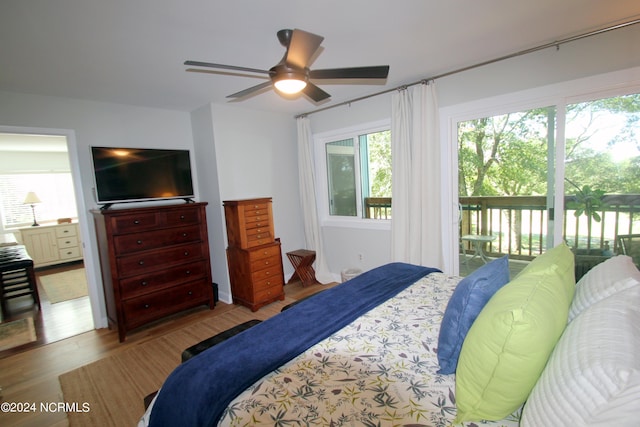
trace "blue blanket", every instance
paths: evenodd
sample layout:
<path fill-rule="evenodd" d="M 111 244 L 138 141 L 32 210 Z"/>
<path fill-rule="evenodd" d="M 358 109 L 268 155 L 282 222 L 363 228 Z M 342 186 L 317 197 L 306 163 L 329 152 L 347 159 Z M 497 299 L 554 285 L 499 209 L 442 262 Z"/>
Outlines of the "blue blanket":
<path fill-rule="evenodd" d="M 228 404 L 243 391 L 265 375 L 352 322 L 359 317 L 405 289 L 416 281 L 437 269 L 401 263 L 392 263 L 372 270 L 318 294 L 267 320 L 205 351 L 177 367 L 166 380 L 156 398 L 150 417 L 150 426 L 215 426 Z"/>

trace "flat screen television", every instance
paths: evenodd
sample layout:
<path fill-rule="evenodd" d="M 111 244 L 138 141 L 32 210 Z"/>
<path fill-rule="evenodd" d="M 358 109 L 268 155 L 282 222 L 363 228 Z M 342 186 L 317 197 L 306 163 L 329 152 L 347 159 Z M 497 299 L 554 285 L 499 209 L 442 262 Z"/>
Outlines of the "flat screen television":
<path fill-rule="evenodd" d="M 190 154 L 188 150 L 171 149 L 153 149 L 106 147 L 94 147 L 91 150 L 94 171 L 96 202 L 107 207 L 114 203 L 175 199 L 184 199 L 188 201 L 194 197 L 191 169 Z"/>

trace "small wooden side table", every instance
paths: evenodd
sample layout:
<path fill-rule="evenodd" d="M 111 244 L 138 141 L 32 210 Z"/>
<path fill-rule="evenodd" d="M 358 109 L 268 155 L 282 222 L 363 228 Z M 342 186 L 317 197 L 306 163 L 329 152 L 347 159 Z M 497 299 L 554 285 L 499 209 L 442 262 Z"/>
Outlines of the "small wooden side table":
<path fill-rule="evenodd" d="M 316 255 L 315 251 L 303 249 L 300 249 L 286 253 L 287 256 L 295 270 L 293 274 L 287 283 L 289 283 L 300 280 L 304 286 L 306 286 L 318 283 L 315 277 L 315 271 L 312 266 L 312 265 L 315 260 Z"/>

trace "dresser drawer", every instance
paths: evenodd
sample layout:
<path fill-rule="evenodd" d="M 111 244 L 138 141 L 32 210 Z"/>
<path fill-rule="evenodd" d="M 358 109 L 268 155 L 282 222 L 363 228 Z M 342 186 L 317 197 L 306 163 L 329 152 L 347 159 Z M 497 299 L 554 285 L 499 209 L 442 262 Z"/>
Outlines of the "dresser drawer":
<path fill-rule="evenodd" d="M 163 270 L 172 265 L 177 265 L 203 259 L 202 249 L 200 243 L 196 244 L 182 245 L 161 250 L 147 251 L 133 254 L 122 257 L 117 260 L 118 268 L 120 272 L 120 277 L 128 277 L 141 274 L 146 272 L 158 270 Z"/>
<path fill-rule="evenodd" d="M 246 216 L 244 220 L 246 228 L 248 229 L 260 227 L 269 227 L 271 222 L 268 214 L 264 213 L 264 214 L 253 216 Z"/>
<path fill-rule="evenodd" d="M 282 268 L 280 268 L 280 263 L 275 263 L 270 266 L 261 270 L 256 270 L 251 272 L 251 280 L 254 284 L 262 281 L 266 279 L 270 279 L 275 280 L 276 277 L 280 276 L 282 283 L 284 283 L 283 278 Z"/>
<path fill-rule="evenodd" d="M 208 268 L 206 261 L 202 261 L 176 266 L 164 271 L 149 273 L 121 280 L 120 281 L 120 298 L 127 299 L 166 288 L 168 288 L 190 281 L 198 279 L 202 279 L 206 277 L 206 268 Z"/>
<path fill-rule="evenodd" d="M 78 258 L 81 256 L 80 249 L 78 246 L 74 246 L 76 247 L 72 247 L 61 249 L 59 249 L 59 258 L 64 261 L 65 260 L 69 260 Z"/>
<path fill-rule="evenodd" d="M 166 225 L 170 226 L 177 225 L 200 224 L 200 218 L 199 211 L 191 209 L 180 209 L 182 210 L 177 210 L 166 212 Z"/>
<path fill-rule="evenodd" d="M 193 242 L 199 242 L 201 238 L 199 226 L 195 225 L 194 226 L 180 227 L 173 229 L 150 231 L 128 235 L 115 236 L 113 240 L 116 253 L 119 255 L 163 247 L 170 245 Z"/>
<path fill-rule="evenodd" d="M 69 237 L 58 238 L 57 241 L 58 248 L 61 249 L 72 247 L 76 247 L 80 245 L 79 244 L 77 236 L 67 236 Z"/>
<path fill-rule="evenodd" d="M 60 225 L 55 227 L 55 231 L 57 239 L 58 238 L 63 238 L 69 236 L 76 236 L 77 234 L 77 229 L 76 225 L 69 224 L 71 225 L 64 225 L 60 226 Z"/>
<path fill-rule="evenodd" d="M 124 216 L 115 216 L 110 218 L 114 234 L 137 232 L 149 230 L 157 228 L 160 224 L 160 216 L 152 212 L 145 212 L 147 213 L 132 214 Z"/>
<path fill-rule="evenodd" d="M 281 258 L 277 256 L 273 256 L 275 257 L 264 258 L 256 260 L 251 262 L 250 267 L 251 271 L 254 272 L 258 270 L 266 269 L 270 268 L 272 269 L 277 267 L 279 269 L 281 265 Z"/>
<path fill-rule="evenodd" d="M 283 290 L 282 283 L 276 284 L 273 286 L 267 286 L 265 281 L 260 288 L 254 292 L 255 303 L 259 303 L 276 299 L 283 295 Z"/>
<path fill-rule="evenodd" d="M 260 233 L 250 234 L 252 233 L 247 233 L 247 248 L 252 248 L 263 245 L 271 243 L 275 240 L 274 239 L 270 232 L 267 230 Z"/>
<path fill-rule="evenodd" d="M 245 217 L 250 218 L 248 217 L 263 216 L 267 216 L 269 212 L 267 203 L 254 203 L 245 206 L 244 209 Z"/>
<path fill-rule="evenodd" d="M 254 249 L 249 252 L 249 258 L 250 262 L 252 262 L 260 259 L 272 257 L 276 256 L 280 258 L 280 244 L 274 244 L 258 249 Z"/>
<path fill-rule="evenodd" d="M 153 320 L 198 304 L 208 302 L 207 288 L 202 281 L 195 281 L 189 283 L 164 290 L 144 295 L 139 297 L 126 300 L 122 302 L 123 307 L 125 324 L 129 328 L 133 328 Z"/>

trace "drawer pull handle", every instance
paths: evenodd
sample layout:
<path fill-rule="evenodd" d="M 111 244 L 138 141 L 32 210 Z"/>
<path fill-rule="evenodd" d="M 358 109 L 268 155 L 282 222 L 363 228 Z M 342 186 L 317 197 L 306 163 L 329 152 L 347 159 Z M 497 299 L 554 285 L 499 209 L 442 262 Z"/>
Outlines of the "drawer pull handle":
<path fill-rule="evenodd" d="M 187 233 L 183 233 L 182 235 L 183 237 L 187 237 L 189 235 Z"/>
<path fill-rule="evenodd" d="M 269 275 L 270 275 L 270 271 L 268 271 L 264 274 Z"/>
<path fill-rule="evenodd" d="M 142 281 L 141 284 L 141 286 L 147 286 L 148 284 L 148 282 L 146 281 Z"/>
<path fill-rule="evenodd" d="M 136 244 L 137 243 L 139 245 L 143 244 L 142 243 L 142 241 L 141 240 L 137 240 Z"/>
<path fill-rule="evenodd" d="M 65 244 L 70 244 L 71 242 L 67 240 L 66 242 L 65 240 Z"/>
<path fill-rule="evenodd" d="M 150 305 L 148 304 L 144 304 L 144 308 L 146 309 L 150 308 Z"/>
<path fill-rule="evenodd" d="M 63 230 L 63 233 L 69 233 L 69 230 Z"/>
<path fill-rule="evenodd" d="M 140 265 L 144 265 L 144 260 L 141 260 L 137 263 Z"/>
<path fill-rule="evenodd" d="M 272 283 L 269 281 L 267 281 L 267 285 L 270 285 Z M 268 293 L 270 294 L 270 290 Z"/>
<path fill-rule="evenodd" d="M 180 217 L 181 220 L 184 220 L 185 218 L 184 214 L 183 216 L 182 214 Z"/>
<path fill-rule="evenodd" d="M 190 295 L 193 295 L 193 293 L 194 292 L 190 291 L 189 290 L 188 295 L 192 296 Z"/>
<path fill-rule="evenodd" d="M 187 251 L 185 251 L 184 254 L 184 256 L 189 256 L 189 252 Z"/>
<path fill-rule="evenodd" d="M 186 272 L 186 275 L 190 275 L 191 273 L 190 269 L 189 271 L 188 269 Z"/>
<path fill-rule="evenodd" d="M 140 223 L 140 221 L 138 220 L 134 220 L 134 224 L 137 225 L 141 224 Z"/>
<path fill-rule="evenodd" d="M 265 265 L 269 265 L 269 261 L 265 261 L 264 265 L 265 263 Z"/>

